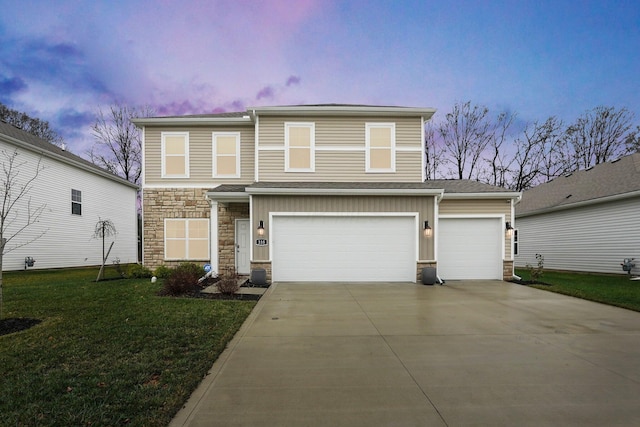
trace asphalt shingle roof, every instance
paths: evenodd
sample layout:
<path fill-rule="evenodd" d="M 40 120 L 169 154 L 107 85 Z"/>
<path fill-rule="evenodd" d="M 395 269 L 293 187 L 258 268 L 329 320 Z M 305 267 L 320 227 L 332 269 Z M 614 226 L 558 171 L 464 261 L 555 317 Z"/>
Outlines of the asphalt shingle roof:
<path fill-rule="evenodd" d="M 640 191 L 640 153 L 635 153 L 616 160 L 600 164 L 588 169 L 578 171 L 568 175 L 559 177 L 547 183 L 542 184 L 524 192 L 521 202 L 516 206 L 516 215 L 520 216 L 567 206 L 578 203 L 591 201 L 596 202 L 602 198 Z"/>

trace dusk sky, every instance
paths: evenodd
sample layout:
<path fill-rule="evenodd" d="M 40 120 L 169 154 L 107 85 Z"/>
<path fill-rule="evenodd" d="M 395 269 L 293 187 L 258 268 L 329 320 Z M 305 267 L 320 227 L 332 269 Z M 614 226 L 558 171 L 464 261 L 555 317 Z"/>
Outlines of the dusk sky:
<path fill-rule="evenodd" d="M 70 150 L 82 156 L 94 141 L 89 130 L 98 108 L 117 102 L 133 106 L 149 105 L 161 116 L 245 110 L 249 106 L 336 103 L 432 107 L 438 109 L 437 117 L 448 113 L 454 103 L 467 101 L 488 106 L 493 114 L 505 110 L 517 113 L 521 124 L 555 115 L 570 122 L 586 110 L 601 105 L 629 108 L 640 122 L 640 1 L 355 1 L 321 0 L 223 1 L 116 0 L 104 1 L 60 0 L 55 1 L 0 0 L 0 103 L 46 120 L 64 137 Z"/>

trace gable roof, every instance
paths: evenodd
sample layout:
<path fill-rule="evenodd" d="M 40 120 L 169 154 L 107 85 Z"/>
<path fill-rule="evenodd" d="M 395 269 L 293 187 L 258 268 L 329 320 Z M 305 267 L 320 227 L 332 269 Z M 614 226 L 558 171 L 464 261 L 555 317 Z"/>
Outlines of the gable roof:
<path fill-rule="evenodd" d="M 0 140 L 8 143 L 37 153 L 42 155 L 99 175 L 127 186 L 138 189 L 137 185 L 126 180 L 80 157 L 42 139 L 20 129 L 12 125 L 0 120 Z"/>
<path fill-rule="evenodd" d="M 589 204 L 601 203 L 614 198 L 622 198 L 640 196 L 640 153 L 635 153 L 616 160 L 600 164 L 593 167 L 556 178 L 548 183 L 542 184 L 524 192 L 522 199 L 516 209 L 516 216 L 527 216 L 552 211 L 572 208 Z"/>

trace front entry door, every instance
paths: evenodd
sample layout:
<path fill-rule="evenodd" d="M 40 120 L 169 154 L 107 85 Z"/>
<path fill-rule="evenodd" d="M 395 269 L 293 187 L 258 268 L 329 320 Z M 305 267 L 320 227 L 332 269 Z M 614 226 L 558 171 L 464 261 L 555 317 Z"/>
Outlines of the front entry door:
<path fill-rule="evenodd" d="M 236 270 L 238 274 L 250 274 L 250 251 L 251 247 L 250 242 L 250 234 L 249 219 L 238 219 L 236 222 L 235 232 L 236 256 Z"/>

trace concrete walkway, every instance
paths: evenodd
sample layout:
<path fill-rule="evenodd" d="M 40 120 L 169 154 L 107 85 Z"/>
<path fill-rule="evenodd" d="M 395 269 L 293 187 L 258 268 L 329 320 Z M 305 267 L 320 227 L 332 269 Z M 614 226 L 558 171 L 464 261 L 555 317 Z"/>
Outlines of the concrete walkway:
<path fill-rule="evenodd" d="M 278 284 L 271 287 L 185 407 L 172 422 L 172 426 L 612 426 L 640 426 L 640 313 L 593 303 L 509 283 L 480 281 L 476 282 L 449 282 L 444 287 L 409 284 Z"/>

